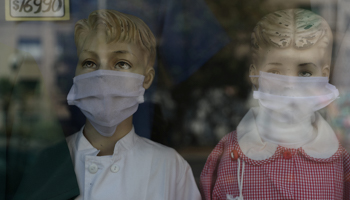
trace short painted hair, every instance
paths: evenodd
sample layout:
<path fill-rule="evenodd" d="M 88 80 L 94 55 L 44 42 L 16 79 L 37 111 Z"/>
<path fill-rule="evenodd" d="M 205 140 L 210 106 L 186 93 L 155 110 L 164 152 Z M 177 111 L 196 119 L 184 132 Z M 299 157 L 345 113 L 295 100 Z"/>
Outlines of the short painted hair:
<path fill-rule="evenodd" d="M 293 47 L 299 49 L 307 49 L 319 42 L 322 41 L 325 48 L 330 48 L 331 51 L 332 45 L 333 39 L 332 32 L 327 22 L 320 16 L 308 10 L 300 9 L 289 9 L 274 12 L 267 15 L 260 20 L 255 27 L 251 37 L 251 42 L 252 60 L 254 64 L 259 57 L 259 53 L 268 47 L 272 47 L 284 49 L 284 48 Z M 331 53 L 329 59 L 330 61 Z"/>
<path fill-rule="evenodd" d="M 104 26 L 105 33 L 107 36 L 107 43 L 119 42 L 136 43 L 149 52 L 149 63 L 153 66 L 155 61 L 156 55 L 156 40 L 153 34 L 147 25 L 138 17 L 126 14 L 113 10 L 98 10 L 93 12 L 89 15 L 88 19 L 83 19 L 78 21 L 75 26 L 75 30 L 74 37 L 76 46 L 78 50 L 78 55 L 90 31 L 99 29 L 100 31 L 101 26 Z"/>

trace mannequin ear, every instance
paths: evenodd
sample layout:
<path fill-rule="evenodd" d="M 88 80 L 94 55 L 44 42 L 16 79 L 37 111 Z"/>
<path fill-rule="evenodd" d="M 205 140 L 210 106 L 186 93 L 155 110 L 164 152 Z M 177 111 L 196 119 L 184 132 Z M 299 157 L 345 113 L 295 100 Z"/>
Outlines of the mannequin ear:
<path fill-rule="evenodd" d="M 155 69 L 154 71 L 153 67 L 148 67 L 146 72 L 144 81 L 143 86 L 146 89 L 148 89 L 151 85 L 154 79 L 155 75 Z"/>
<path fill-rule="evenodd" d="M 325 65 L 322 69 L 322 76 L 324 77 L 328 77 L 329 79 L 330 73 L 330 66 L 329 65 Z"/>
<path fill-rule="evenodd" d="M 253 64 L 251 64 L 249 70 L 249 74 L 250 76 L 254 76 L 259 75 L 259 74 L 255 65 Z M 256 89 L 258 85 L 258 78 L 256 77 L 250 77 L 250 79 L 252 83 L 255 87 Z"/>

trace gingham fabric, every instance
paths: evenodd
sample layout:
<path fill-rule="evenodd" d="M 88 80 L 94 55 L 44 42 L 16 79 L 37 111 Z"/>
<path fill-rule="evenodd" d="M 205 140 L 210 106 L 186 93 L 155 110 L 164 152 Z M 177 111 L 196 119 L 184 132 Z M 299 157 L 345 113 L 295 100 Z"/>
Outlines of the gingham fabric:
<path fill-rule="evenodd" d="M 297 200 L 301 199 L 314 200 L 331 200 L 350 199 L 350 156 L 342 146 L 340 145 L 336 153 L 330 157 L 325 159 L 320 159 L 314 158 L 306 154 L 302 148 L 294 149 L 290 149 L 279 146 L 274 155 L 267 159 L 263 160 L 253 160 L 244 155 L 238 144 L 236 130 L 223 138 L 218 144 L 209 156 L 200 177 L 200 186 L 202 194 L 202 198 L 206 200 L 226 200 L 228 196 L 239 197 L 239 192 L 237 177 L 238 164 L 237 160 L 232 159 L 231 152 L 238 153 L 241 163 L 239 174 L 242 174 L 242 162 L 245 162 L 242 191 L 244 200 L 277 199 L 292 199 Z"/>

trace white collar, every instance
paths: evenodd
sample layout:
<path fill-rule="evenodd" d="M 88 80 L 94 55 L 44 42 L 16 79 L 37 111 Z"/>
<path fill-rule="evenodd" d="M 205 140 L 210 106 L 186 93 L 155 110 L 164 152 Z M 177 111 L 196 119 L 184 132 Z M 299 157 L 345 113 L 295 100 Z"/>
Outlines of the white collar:
<path fill-rule="evenodd" d="M 113 156 L 114 155 L 118 152 L 125 151 L 126 151 L 132 148 L 135 142 L 138 138 L 134 130 L 134 127 L 132 127 L 131 131 L 122 138 L 115 144 Z M 76 141 L 76 142 L 77 151 L 84 151 L 89 154 L 96 155 L 98 154 L 100 150 L 97 149 L 91 145 L 91 144 L 84 135 L 83 132 L 85 126 L 83 126 L 77 134 L 78 134 Z"/>
<path fill-rule="evenodd" d="M 256 107 L 255 108 L 251 108 L 238 125 L 237 130 L 237 137 L 238 143 L 243 153 L 249 158 L 255 160 L 264 160 L 272 156 L 275 152 L 278 146 L 277 144 L 270 143 L 263 141 L 258 132 L 256 124 L 255 118 L 260 108 Z M 337 151 L 339 147 L 339 143 L 336 137 L 334 132 L 327 122 L 323 118 L 320 114 L 316 112 L 315 114 L 316 118 L 314 123 L 317 128 L 317 136 L 313 140 L 306 144 L 301 147 L 309 156 L 316 158 L 329 158 Z"/>

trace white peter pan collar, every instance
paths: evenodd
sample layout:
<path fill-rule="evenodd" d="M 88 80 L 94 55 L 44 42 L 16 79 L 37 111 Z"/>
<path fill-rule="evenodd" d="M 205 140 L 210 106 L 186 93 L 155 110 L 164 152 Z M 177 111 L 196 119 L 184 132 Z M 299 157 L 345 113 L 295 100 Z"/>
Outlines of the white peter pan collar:
<path fill-rule="evenodd" d="M 245 155 L 249 158 L 255 160 L 264 160 L 271 157 L 275 152 L 278 146 L 277 144 L 270 143 L 263 141 L 258 132 L 255 119 L 260 108 L 256 107 L 255 108 L 251 108 L 238 125 L 237 130 L 237 137 L 240 148 Z M 339 143 L 333 130 L 320 114 L 316 112 L 315 115 L 315 124 L 317 128 L 317 134 L 315 139 L 310 142 L 305 144 L 301 147 L 305 152 L 308 155 L 314 158 L 328 158 L 332 156 L 337 151 L 339 147 Z"/>

